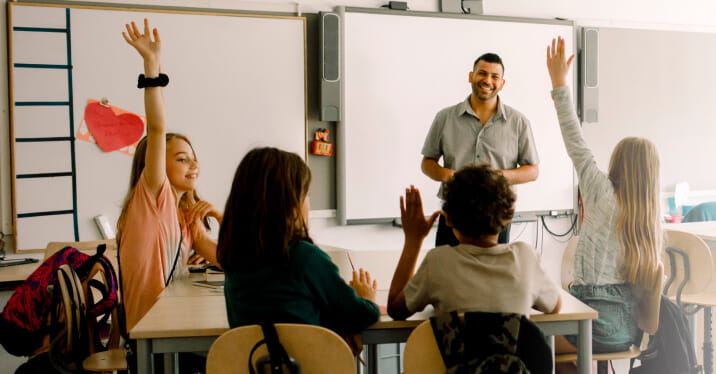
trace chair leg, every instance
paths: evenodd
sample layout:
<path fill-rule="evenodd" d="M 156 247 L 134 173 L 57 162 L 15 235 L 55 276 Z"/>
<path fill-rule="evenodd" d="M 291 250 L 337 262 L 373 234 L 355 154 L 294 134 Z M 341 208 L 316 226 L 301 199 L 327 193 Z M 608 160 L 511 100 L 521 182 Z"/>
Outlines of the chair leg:
<path fill-rule="evenodd" d="M 611 361 L 598 361 L 597 366 L 597 373 L 600 374 L 608 374 L 609 368 L 609 362 Z"/>
<path fill-rule="evenodd" d="M 704 326 L 703 349 L 703 354 L 704 374 L 713 374 L 713 353 L 714 349 L 712 339 L 712 311 L 711 307 L 704 307 Z"/>

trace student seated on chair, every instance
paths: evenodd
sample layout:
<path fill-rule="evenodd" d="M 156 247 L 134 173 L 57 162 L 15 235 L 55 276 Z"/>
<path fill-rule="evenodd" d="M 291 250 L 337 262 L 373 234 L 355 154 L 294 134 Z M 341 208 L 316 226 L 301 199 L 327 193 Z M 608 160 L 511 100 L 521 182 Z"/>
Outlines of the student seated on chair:
<path fill-rule="evenodd" d="M 401 216 L 405 240 L 405 244 L 390 287 L 388 312 L 395 320 L 403 320 L 432 303 L 436 314 L 454 311 L 462 312 L 473 311 L 512 313 L 528 315 L 532 307 L 549 314 L 558 311 L 561 303 L 558 287 L 545 272 L 533 247 L 523 242 L 498 244 L 498 234 L 513 218 L 515 196 L 505 178 L 487 165 L 463 167 L 445 184 L 443 208 L 442 212 L 435 212 L 429 219 L 425 219 L 419 191 L 412 186 L 406 190 L 406 196 L 400 198 Z M 413 275 L 419 251 L 437 216 L 443 213 L 459 241 L 457 246 L 444 245 L 431 250 L 425 257 L 417 272 Z"/>
<path fill-rule="evenodd" d="M 547 47 L 547 64 L 553 88 L 551 92 L 558 118 L 565 146 L 577 172 L 584 205 L 585 216 L 574 258 L 574 282 L 568 292 L 599 312 L 599 318 L 593 322 L 592 345 L 594 353 L 625 351 L 640 340 L 643 331 L 654 334 L 658 326 L 658 313 L 660 301 L 659 292 L 651 292 L 658 286 L 663 269 L 658 255 L 663 247 L 663 235 L 661 227 L 659 173 L 659 155 L 653 143 L 645 138 L 625 138 L 618 143 L 612 152 L 608 174 L 599 170 L 591 150 L 587 147 L 566 81 L 567 74 L 574 56 L 566 57 L 564 40 L 560 37 Z M 556 338 L 556 352 L 575 351 L 576 336 L 567 336 L 568 340 Z"/>
<path fill-rule="evenodd" d="M 298 155 L 274 148 L 257 148 L 250 151 L 238 165 L 226 206 L 224 219 L 220 228 L 217 253 L 226 277 L 224 290 L 229 324 L 231 328 L 264 322 L 303 323 L 327 327 L 342 335 L 358 333 L 378 320 L 380 312 L 374 301 L 377 285 L 368 272 L 361 269 L 354 271 L 350 285 L 345 282 L 328 255 L 313 244 L 308 232 L 308 220 L 309 206 L 308 197 L 311 175 L 309 168 Z"/>

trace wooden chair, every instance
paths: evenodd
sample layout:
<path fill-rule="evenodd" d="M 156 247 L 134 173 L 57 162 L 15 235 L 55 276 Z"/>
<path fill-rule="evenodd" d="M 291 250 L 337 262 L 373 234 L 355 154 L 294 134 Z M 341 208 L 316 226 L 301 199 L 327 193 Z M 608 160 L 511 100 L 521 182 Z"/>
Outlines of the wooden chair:
<path fill-rule="evenodd" d="M 301 368 L 302 373 L 321 374 L 356 374 L 356 369 L 355 359 L 350 348 L 342 338 L 329 329 L 317 326 L 302 324 L 280 324 L 275 324 L 279 339 L 289 356 L 297 360 Z M 207 358 L 207 374 L 248 374 L 248 362 L 251 349 L 264 338 L 261 326 L 257 325 L 250 325 L 232 329 L 219 337 L 211 346 Z M 264 343 L 254 353 L 252 359 L 254 364 L 258 358 L 269 354 Z"/>
<path fill-rule="evenodd" d="M 418 325 L 410 334 L 405 345 L 404 354 L 404 374 L 432 374 L 445 373 L 447 369 L 433 330 L 431 320 L 427 320 Z M 529 371 L 533 373 L 552 373 L 551 351 L 540 328 L 530 320 L 522 317 L 519 323 L 519 337 L 516 342 L 517 355 Z M 466 351 L 469 344 L 483 344 L 484 348 L 495 344 L 498 340 L 504 342 L 509 340 L 507 335 L 500 338 L 493 337 L 488 339 L 486 335 L 478 335 L 491 330 L 485 326 L 494 326 L 506 316 L 499 313 L 467 313 L 460 315 L 460 320 L 466 320 L 465 326 L 459 329 L 461 334 L 465 334 L 462 338 L 466 339 Z M 451 334 L 451 332 L 443 331 L 442 334 Z M 477 342 L 482 336 L 485 340 Z M 443 318 L 442 323 L 448 322 Z M 457 355 L 451 359 L 458 359 Z"/>
<path fill-rule="evenodd" d="M 110 259 L 115 269 L 118 269 L 117 254 L 117 245 L 115 239 L 105 239 L 103 240 L 86 241 L 64 242 L 54 241 L 48 243 L 44 253 L 45 260 L 46 259 L 56 252 L 68 246 L 70 246 L 89 254 L 94 254 L 98 245 L 102 244 L 106 244 L 107 248 L 105 254 L 106 257 Z"/>
<path fill-rule="evenodd" d="M 404 374 L 417 374 L 424 373 L 428 374 L 437 373 L 446 373 L 446 368 L 436 342 L 430 321 L 428 320 L 418 325 L 411 333 L 406 342 L 403 355 L 404 355 Z"/>
<path fill-rule="evenodd" d="M 126 350 L 118 347 L 119 341 L 118 328 L 108 338 L 110 346 L 106 351 L 95 352 L 91 341 L 92 331 L 88 326 L 93 325 L 86 315 L 86 291 L 74 270 L 68 265 L 62 265 L 58 271 L 58 279 L 55 287 L 59 287 L 62 298 L 62 302 L 58 310 L 59 314 L 58 319 L 64 321 L 64 326 L 61 331 L 52 341 L 50 347 L 50 357 L 54 364 L 61 361 L 63 365 L 70 365 L 69 369 L 82 370 L 92 372 L 109 372 L 127 369 Z"/>
<path fill-rule="evenodd" d="M 667 230 L 665 262 L 669 264 L 667 268 L 669 276 L 666 293 L 679 304 L 690 317 L 692 328 L 692 333 L 696 334 L 693 316 L 700 310 L 704 310 L 703 359 L 704 373 L 709 374 L 713 373 L 714 368 L 713 361 L 713 347 L 711 330 L 712 322 L 712 307 L 716 306 L 716 291 L 710 288 L 714 268 L 710 247 L 699 237 L 690 233 L 673 230 Z"/>
<path fill-rule="evenodd" d="M 564 290 L 568 290 L 570 284 L 574 279 L 574 259 L 576 248 L 579 238 L 578 236 L 573 236 L 568 242 L 563 254 L 561 268 L 561 286 Z"/>
<path fill-rule="evenodd" d="M 105 240 L 83 241 L 76 241 L 62 242 L 58 241 L 48 242 L 47 246 L 45 250 L 45 259 L 59 250 L 65 247 L 70 246 L 82 251 L 94 251 L 99 244 L 106 244 L 108 251 L 112 250 L 117 251 L 116 239 L 103 239 Z"/>

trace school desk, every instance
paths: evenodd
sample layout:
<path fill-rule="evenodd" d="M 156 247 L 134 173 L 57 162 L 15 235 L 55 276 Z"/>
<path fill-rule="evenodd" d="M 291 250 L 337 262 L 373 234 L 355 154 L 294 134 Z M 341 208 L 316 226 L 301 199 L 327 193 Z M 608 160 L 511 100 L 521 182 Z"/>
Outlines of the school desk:
<path fill-rule="evenodd" d="M 715 248 L 716 240 L 716 221 L 706 221 L 702 222 L 674 223 L 665 223 L 663 228 L 666 229 L 682 231 L 697 235 L 709 244 L 712 250 Z"/>
<path fill-rule="evenodd" d="M 20 284 L 35 270 L 40 266 L 41 262 L 37 262 L 3 267 L 0 267 L 0 290 L 13 290 Z M 24 258 L 31 257 L 41 259 L 41 255 L 25 254 L 21 255 L 11 255 L 6 257 L 7 260 L 14 260 L 20 258 Z"/>
<path fill-rule="evenodd" d="M 152 354 L 159 353 L 165 354 L 165 367 L 167 372 L 171 372 L 173 352 L 206 352 L 217 337 L 229 330 L 223 294 L 214 292 L 207 289 L 188 285 L 192 280 L 186 279 L 174 283 L 164 291 L 155 304 L 130 332 L 130 337 L 137 340 L 138 373 L 143 374 L 151 373 Z M 597 312 L 562 290 L 562 310 L 559 314 L 547 315 L 537 312 L 530 317 L 547 335 L 570 334 L 579 334 L 579 373 L 589 373 L 591 369 L 591 330 L 592 320 L 597 318 Z M 427 316 L 419 314 L 409 321 L 393 321 L 387 316 L 382 316 L 381 320 L 363 332 L 363 342 L 366 346 L 367 372 L 371 374 L 377 373 L 376 344 L 405 342 L 409 333 Z"/>

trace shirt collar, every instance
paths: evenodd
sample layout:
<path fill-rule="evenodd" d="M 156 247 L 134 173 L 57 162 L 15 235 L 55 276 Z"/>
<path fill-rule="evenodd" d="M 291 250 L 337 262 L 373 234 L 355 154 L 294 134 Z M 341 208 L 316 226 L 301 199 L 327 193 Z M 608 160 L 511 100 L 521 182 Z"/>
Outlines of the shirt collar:
<path fill-rule="evenodd" d="M 490 118 L 494 118 L 494 120 L 500 120 L 504 122 L 506 119 L 505 114 L 505 109 L 501 99 L 498 94 L 497 112 Z M 465 100 L 464 100 L 460 114 L 468 114 L 474 117 L 478 118 L 470 104 L 470 96 L 469 94 Z"/>

